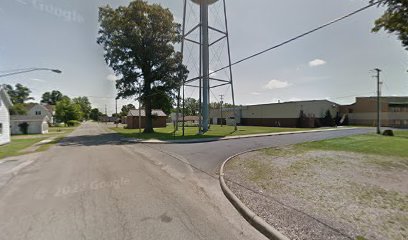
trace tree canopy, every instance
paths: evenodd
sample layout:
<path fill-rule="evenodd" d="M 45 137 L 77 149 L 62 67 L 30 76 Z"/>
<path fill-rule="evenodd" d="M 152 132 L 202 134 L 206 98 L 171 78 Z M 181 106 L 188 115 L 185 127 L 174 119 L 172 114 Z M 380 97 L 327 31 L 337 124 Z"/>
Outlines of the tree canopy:
<path fill-rule="evenodd" d="M 57 102 L 56 106 L 55 115 L 57 120 L 67 125 L 70 121 L 80 121 L 82 118 L 81 106 L 79 104 L 75 103 L 68 98 L 69 97 L 64 97 L 63 99 Z"/>
<path fill-rule="evenodd" d="M 52 105 L 56 105 L 57 102 L 61 100 L 62 100 L 63 96 L 64 96 L 61 92 L 57 90 L 52 90 L 54 91 L 48 92 L 43 93 L 41 101 L 41 103 L 46 103 Z"/>
<path fill-rule="evenodd" d="M 123 116 L 127 116 L 129 111 L 132 109 L 136 109 L 134 105 L 132 104 L 126 104 L 128 105 L 123 105 L 121 109 L 120 115 Z"/>
<path fill-rule="evenodd" d="M 380 18 L 375 21 L 375 25 L 373 29 L 372 28 L 373 32 L 377 32 L 383 29 L 389 33 L 395 33 L 401 41 L 406 50 L 408 50 L 408 0 L 385 0 L 378 3 L 379 6 L 386 6 L 387 8 L 384 13 Z M 372 3 L 377 2 L 374 0 L 369 1 Z"/>
<path fill-rule="evenodd" d="M 30 97 L 31 91 L 28 87 L 21 85 L 23 84 L 18 83 L 14 87 L 10 85 L 5 85 L 5 88 L 13 104 L 23 104 L 27 101 L 32 100 L 34 100 L 34 98 Z"/>
<path fill-rule="evenodd" d="M 174 22 L 173 16 L 169 9 L 165 9 L 157 4 L 150 4 L 141 0 L 134 0 L 126 7 L 122 6 L 114 9 L 109 6 L 99 8 L 99 21 L 100 25 L 99 34 L 97 41 L 105 50 L 104 55 L 106 63 L 112 68 L 118 78 L 116 85 L 118 92 L 118 97 L 125 98 L 131 98 L 136 96 L 141 91 L 141 100 L 146 111 L 146 122 L 144 132 L 153 132 L 152 121 L 152 111 L 153 107 L 161 106 L 162 102 L 160 102 L 164 95 L 174 100 L 177 91 L 180 87 L 182 82 L 187 76 L 187 69 L 182 63 L 182 56 L 180 52 L 176 52 L 173 45 L 181 41 L 180 25 Z"/>
<path fill-rule="evenodd" d="M 82 120 L 88 120 L 90 119 L 90 115 L 92 108 L 91 104 L 88 98 L 86 97 L 77 97 L 72 99 L 73 103 L 78 104 L 80 107 L 82 115 Z"/>
<path fill-rule="evenodd" d="M 104 114 L 100 112 L 98 108 L 93 108 L 90 113 L 90 119 L 92 119 L 94 121 L 98 121 L 100 116 L 101 116 Z"/>

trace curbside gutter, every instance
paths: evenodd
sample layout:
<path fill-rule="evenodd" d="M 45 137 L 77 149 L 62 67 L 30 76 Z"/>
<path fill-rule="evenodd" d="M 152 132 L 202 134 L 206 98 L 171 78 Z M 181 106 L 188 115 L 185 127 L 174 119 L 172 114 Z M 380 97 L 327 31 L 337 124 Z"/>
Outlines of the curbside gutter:
<path fill-rule="evenodd" d="M 224 167 L 226 163 L 235 157 L 242 154 L 259 150 L 266 148 L 257 148 L 259 149 L 254 149 L 247 151 L 242 152 L 229 157 L 223 162 L 220 168 L 219 180 L 221 188 L 225 195 L 234 206 L 240 213 L 250 224 L 267 237 L 272 240 L 289 240 L 289 238 L 285 236 L 273 227 L 260 217 L 258 216 L 243 203 L 237 197 L 226 184 L 224 178 Z"/>
<path fill-rule="evenodd" d="M 123 138 L 123 141 L 134 143 L 157 144 L 180 144 L 201 143 L 219 141 L 233 140 L 249 138 L 263 137 L 272 136 L 287 135 L 296 134 L 313 133 L 320 132 L 339 131 L 350 130 L 361 129 L 358 127 L 348 127 L 346 128 L 336 128 L 322 129 L 310 130 L 300 131 L 284 132 L 270 133 L 252 134 L 246 135 L 230 136 L 218 138 L 214 137 L 215 138 L 201 138 L 197 139 L 177 140 L 153 140 L 155 139 L 147 140 L 141 139 Z"/>

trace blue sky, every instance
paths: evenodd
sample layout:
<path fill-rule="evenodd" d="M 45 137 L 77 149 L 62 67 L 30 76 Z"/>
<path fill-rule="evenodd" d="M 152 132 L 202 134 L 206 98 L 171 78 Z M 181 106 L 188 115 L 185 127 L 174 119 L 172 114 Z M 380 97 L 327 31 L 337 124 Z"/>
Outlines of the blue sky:
<path fill-rule="evenodd" d="M 384 82 L 383 95 L 408 95 L 408 55 L 395 37 L 382 32 L 375 34 L 370 31 L 376 18 L 380 16 L 383 9 L 372 8 L 335 25 L 244 63 L 234 66 L 233 72 L 237 104 L 251 104 L 281 101 L 318 99 L 326 98 L 341 103 L 352 103 L 355 96 L 365 96 L 374 95 L 376 88 L 375 80 L 369 70 L 377 67 L 383 69 L 382 75 Z M 88 96 L 94 105 L 103 110 L 106 103 L 109 113 L 114 112 L 114 98 L 116 93 L 112 73 L 103 60 L 103 49 L 96 44 L 98 25 L 98 6 L 109 4 L 113 6 L 127 5 L 129 1 L 119 0 L 3 0 L 0 4 L 0 71 L 30 67 L 41 67 L 60 68 L 64 73 L 59 75 L 49 72 L 37 72 L 0 79 L 0 83 L 14 84 L 21 83 L 30 87 L 37 101 L 43 92 L 57 89 L 70 96 Z M 232 57 L 233 61 L 269 47 L 319 25 L 366 5 L 368 1 L 352 0 L 312 0 L 306 1 L 296 0 L 256 0 L 252 1 L 234 0 L 227 0 L 227 7 Z M 182 18 L 182 0 L 151 0 L 150 3 L 159 3 L 172 11 L 179 22 Z M 230 101 L 230 91 L 227 87 L 212 91 L 212 101 L 217 101 L 220 94 L 225 94 L 225 101 Z M 216 5 L 210 12 L 210 19 L 216 24 L 221 11 Z M 213 64 L 212 71 L 226 62 L 222 53 L 221 61 Z M 197 96 L 193 89 L 187 89 L 186 96 Z M 188 63 L 193 75 L 195 57 Z M 189 13 L 189 25 L 194 23 L 194 13 Z M 130 101 L 120 101 L 120 105 Z M 186 53 L 192 48 L 187 47 Z M 218 76 L 223 77 L 222 71 Z"/>

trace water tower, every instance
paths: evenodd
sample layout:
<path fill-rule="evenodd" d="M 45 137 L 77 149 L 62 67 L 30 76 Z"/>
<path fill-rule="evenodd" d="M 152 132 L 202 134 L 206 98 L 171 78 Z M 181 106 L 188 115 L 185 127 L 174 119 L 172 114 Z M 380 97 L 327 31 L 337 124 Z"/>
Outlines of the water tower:
<path fill-rule="evenodd" d="M 199 110 L 200 115 L 199 132 L 204 133 L 208 131 L 209 125 L 209 115 L 210 93 L 211 89 L 229 85 L 231 89 L 231 98 L 233 106 L 233 115 L 236 120 L 234 91 L 233 87 L 231 63 L 230 44 L 229 39 L 225 0 L 184 0 L 183 19 L 183 29 L 182 52 L 185 53 L 184 48 L 187 43 L 192 44 L 199 48 L 197 57 L 199 69 L 198 76 L 188 78 L 184 83 L 183 88 L 183 96 L 185 87 L 194 87 L 199 89 L 199 101 L 200 105 Z M 225 41 L 227 52 L 223 54 L 226 58 L 227 74 L 227 79 L 223 79 L 210 72 L 210 49 L 222 41 Z M 222 27 L 212 26 L 209 23 L 210 16 L 209 11 L 210 7 L 213 12 L 220 13 L 217 17 L 222 20 Z M 199 17 L 195 23 L 188 25 L 189 18 L 186 18 L 188 11 L 193 11 L 197 10 Z M 196 39 L 190 37 L 195 34 L 199 37 Z M 235 129 L 236 127 L 236 121 L 234 120 Z M 211 69 L 215 71 L 216 69 Z"/>

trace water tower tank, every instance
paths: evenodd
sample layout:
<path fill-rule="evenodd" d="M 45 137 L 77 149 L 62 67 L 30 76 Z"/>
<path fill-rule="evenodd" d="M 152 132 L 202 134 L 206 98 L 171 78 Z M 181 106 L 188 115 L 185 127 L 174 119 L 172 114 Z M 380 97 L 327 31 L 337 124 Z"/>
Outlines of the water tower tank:
<path fill-rule="evenodd" d="M 218 1 L 219 0 L 190 0 L 193 2 L 200 5 L 203 3 L 207 3 L 207 5 L 210 5 Z"/>

